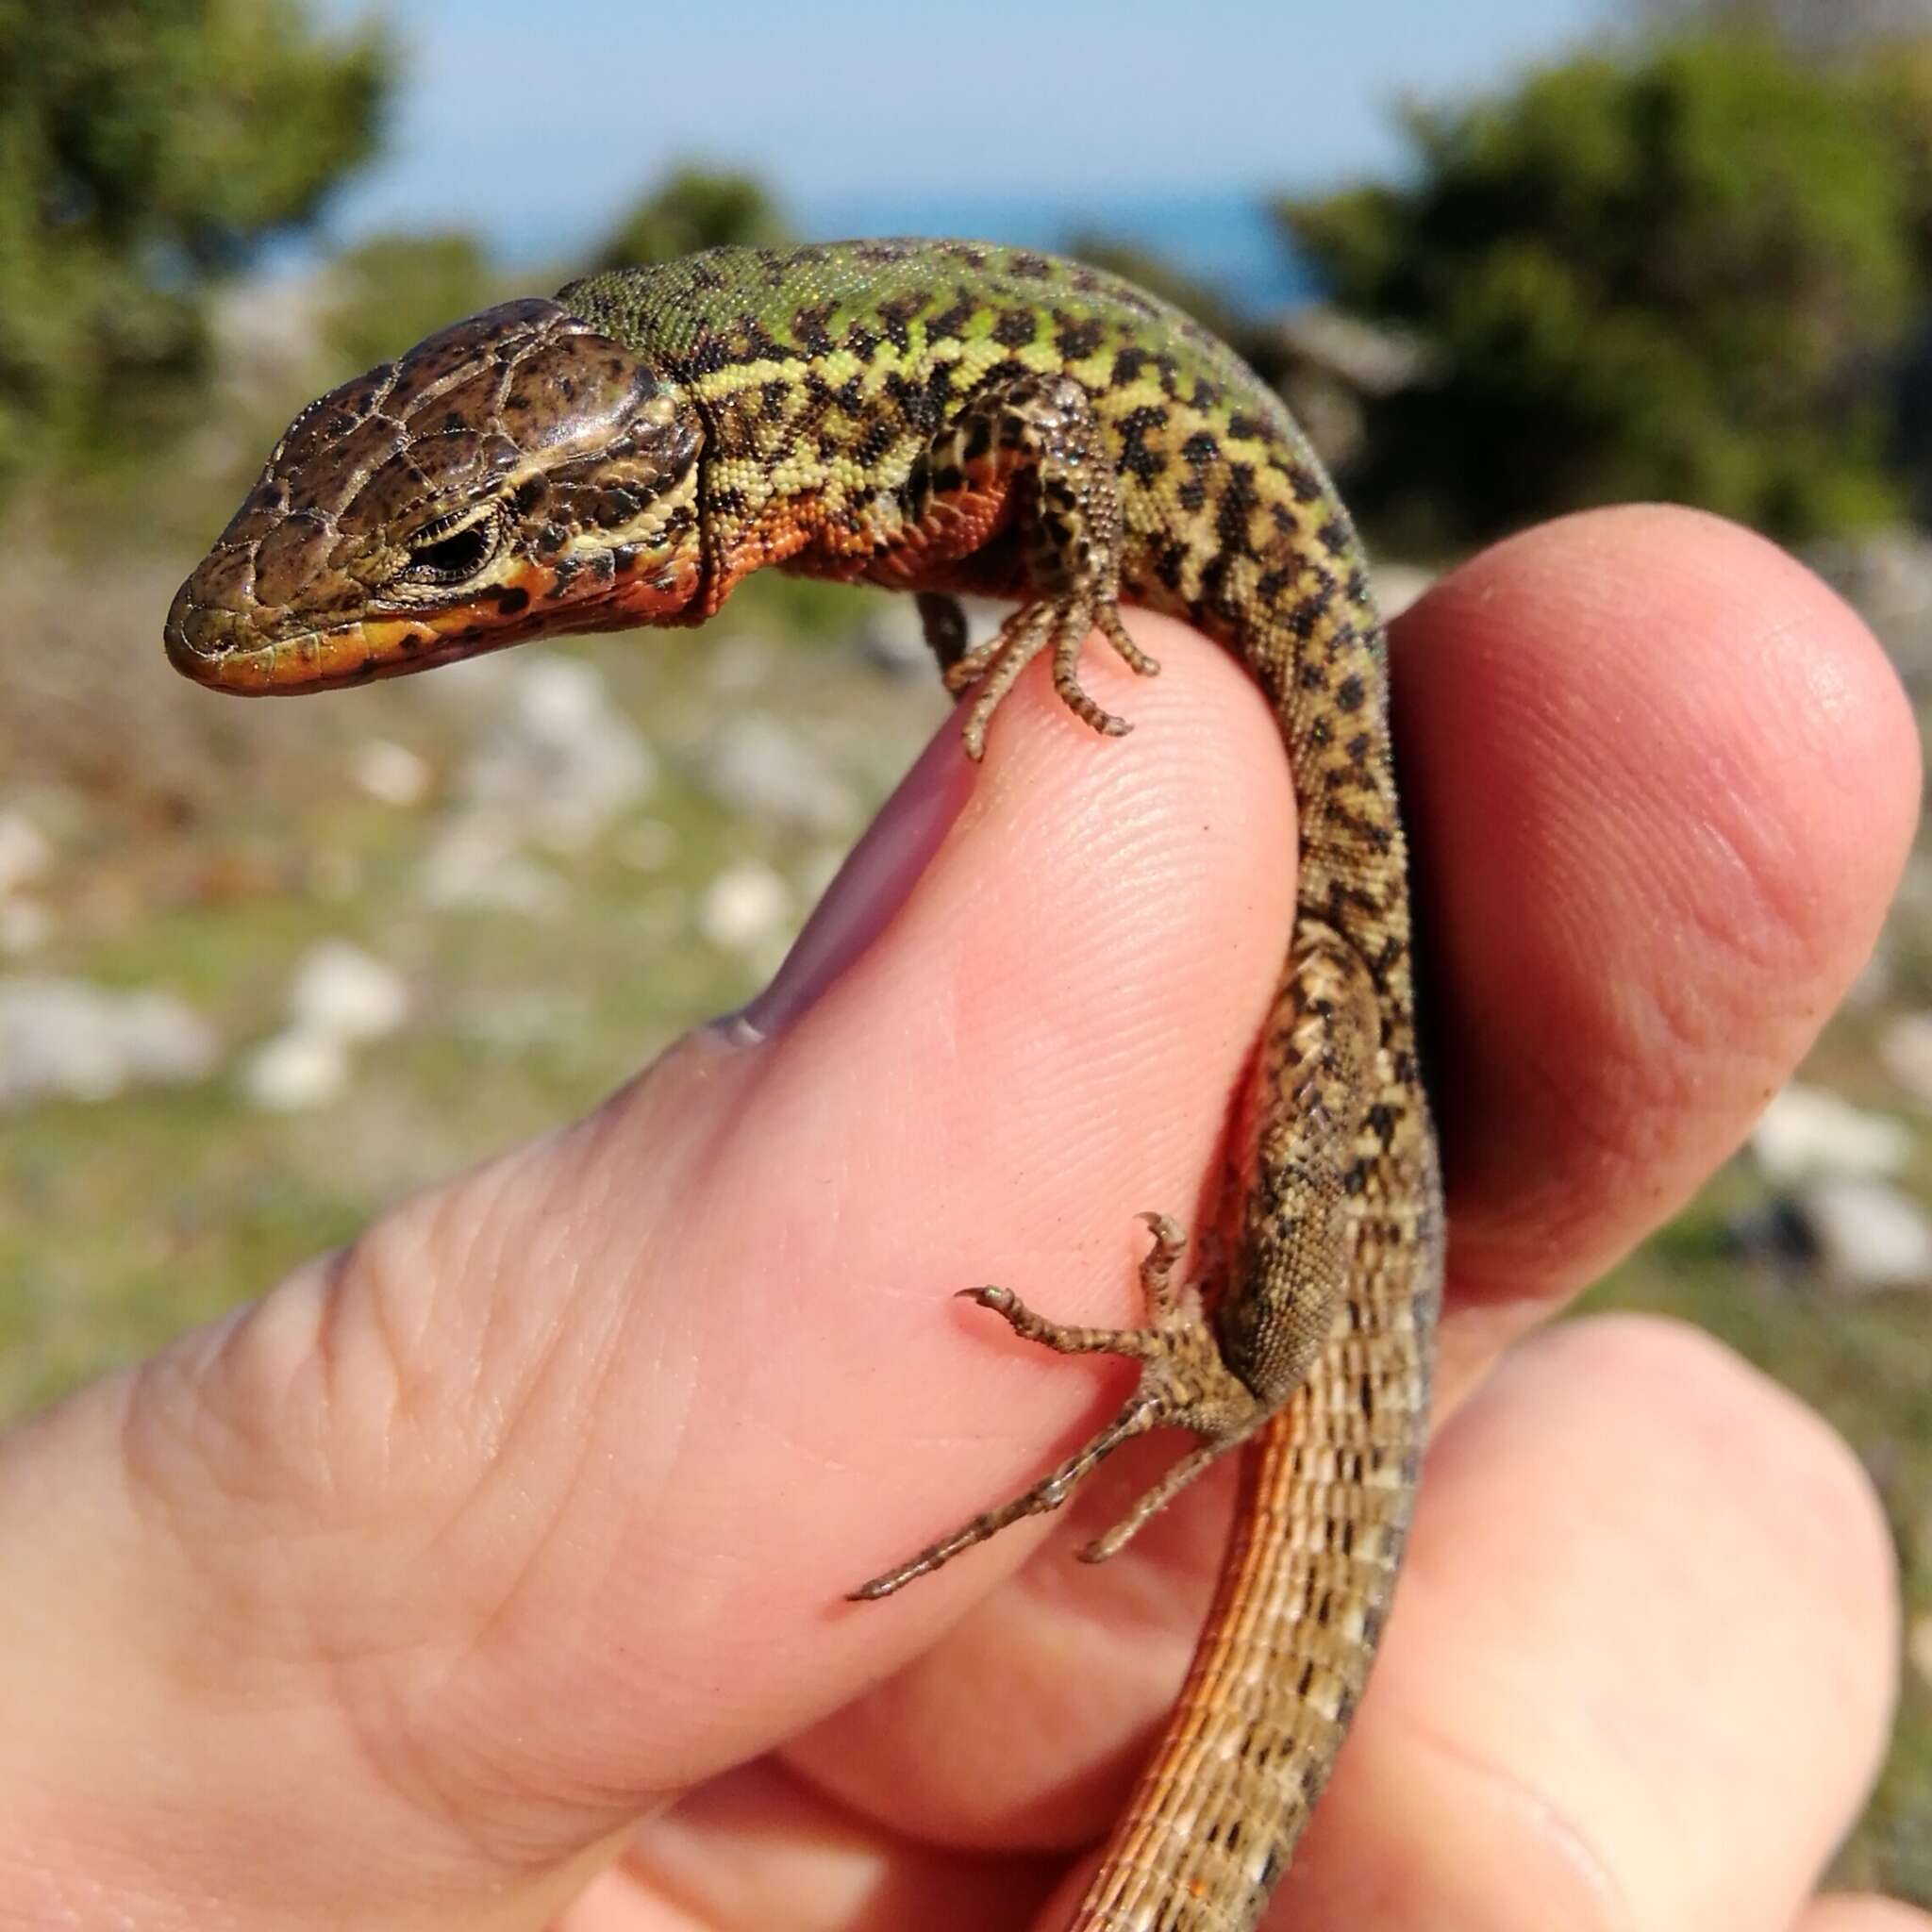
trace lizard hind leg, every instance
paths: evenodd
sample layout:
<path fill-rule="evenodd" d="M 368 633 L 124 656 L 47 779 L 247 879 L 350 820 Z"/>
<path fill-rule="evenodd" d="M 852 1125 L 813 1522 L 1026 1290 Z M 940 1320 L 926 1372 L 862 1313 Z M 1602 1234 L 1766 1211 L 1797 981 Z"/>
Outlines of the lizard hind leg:
<path fill-rule="evenodd" d="M 1178 1224 L 1164 1215 L 1146 1215 L 1155 1241 L 1140 1271 L 1150 1319 L 1141 1326 L 1118 1329 L 1062 1324 L 1036 1313 L 1009 1290 L 992 1285 L 960 1292 L 1001 1316 L 1020 1337 L 1062 1354 L 1109 1353 L 1138 1361 L 1141 1374 L 1134 1392 L 1110 1422 L 1034 1485 L 849 1593 L 855 1601 L 887 1596 L 1020 1520 L 1059 1509 L 1089 1473 L 1124 1442 L 1155 1428 L 1178 1425 L 1199 1437 L 1199 1447 L 1176 1462 L 1109 1530 L 1080 1552 L 1083 1560 L 1101 1561 L 1117 1553 L 1161 1508 L 1214 1460 L 1243 1443 L 1273 1412 L 1226 1368 L 1197 1283 L 1175 1288 L 1174 1275 L 1187 1243 Z"/>

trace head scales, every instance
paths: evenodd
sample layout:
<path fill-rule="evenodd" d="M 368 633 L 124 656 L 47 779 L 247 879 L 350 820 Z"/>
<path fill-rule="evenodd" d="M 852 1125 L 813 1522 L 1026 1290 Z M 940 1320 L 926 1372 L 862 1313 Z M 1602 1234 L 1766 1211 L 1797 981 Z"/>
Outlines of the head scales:
<path fill-rule="evenodd" d="M 507 302 L 441 331 L 310 405 L 291 425 L 238 513 L 176 595 L 165 628 L 170 659 L 197 681 L 239 691 L 305 689 L 409 671 L 544 631 L 617 627 L 675 613 L 694 596 L 700 572 L 695 509 L 699 422 L 691 405 L 630 350 L 546 299 Z"/>

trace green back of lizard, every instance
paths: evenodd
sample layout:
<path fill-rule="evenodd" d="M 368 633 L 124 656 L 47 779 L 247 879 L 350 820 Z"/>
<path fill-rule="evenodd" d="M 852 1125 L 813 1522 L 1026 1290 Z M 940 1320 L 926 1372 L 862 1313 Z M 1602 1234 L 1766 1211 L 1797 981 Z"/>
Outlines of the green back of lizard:
<path fill-rule="evenodd" d="M 1008 369 L 1070 375 L 1085 387 L 1116 445 L 1125 532 L 1121 569 L 1124 600 L 1185 617 L 1241 656 L 1272 696 L 1290 737 L 1302 819 L 1304 895 L 1327 901 L 1332 876 L 1400 865 L 1379 840 L 1400 837 L 1385 754 L 1382 638 L 1354 526 L 1321 465 L 1279 398 L 1221 341 L 1179 310 L 1112 275 L 1040 253 L 972 242 L 887 240 L 768 250 L 725 248 L 573 282 L 558 292 L 563 306 L 674 373 L 706 416 L 708 541 L 728 549 L 810 499 L 815 516 L 861 520 L 906 482 L 935 436 L 976 387 Z M 947 573 L 948 585 L 1003 595 L 1019 589 L 1012 549 L 995 542 Z"/>

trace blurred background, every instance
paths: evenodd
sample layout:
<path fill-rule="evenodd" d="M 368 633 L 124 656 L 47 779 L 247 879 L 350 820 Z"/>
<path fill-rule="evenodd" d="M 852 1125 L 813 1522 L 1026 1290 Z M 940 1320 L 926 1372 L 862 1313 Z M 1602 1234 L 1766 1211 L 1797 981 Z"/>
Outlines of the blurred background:
<path fill-rule="evenodd" d="M 1288 396 L 1343 480 L 1397 606 L 1473 546 L 1551 512 L 1629 497 L 1677 498 L 1740 518 L 1795 548 L 1866 613 L 1925 715 L 1932 658 L 1932 0 L 1474 0 L 1309 10 L 1264 4 L 978 0 L 969 34 L 948 11 L 856 0 L 836 10 L 738 0 L 726 32 L 607 0 L 536 27 L 522 0 L 100 0 L 82 9 L 0 0 L 0 1420 L 18 1415 L 261 1289 L 398 1196 L 586 1107 L 695 1020 L 741 1001 L 767 975 L 865 818 L 944 711 L 908 609 L 889 597 L 755 577 L 711 628 L 527 651 L 303 705 L 236 705 L 177 680 L 159 651 L 166 605 L 299 404 L 458 315 L 588 270 L 729 242 L 949 232 L 1071 250 L 1172 294 L 1225 334 Z M 1923 842 L 1876 957 L 1803 1072 L 1703 1196 L 1591 1298 L 1679 1312 L 1715 1331 L 1831 1415 L 1886 1496 L 1911 1591 L 1905 1711 L 1891 1762 L 1840 1874 L 1932 1905 L 1932 865 Z"/>

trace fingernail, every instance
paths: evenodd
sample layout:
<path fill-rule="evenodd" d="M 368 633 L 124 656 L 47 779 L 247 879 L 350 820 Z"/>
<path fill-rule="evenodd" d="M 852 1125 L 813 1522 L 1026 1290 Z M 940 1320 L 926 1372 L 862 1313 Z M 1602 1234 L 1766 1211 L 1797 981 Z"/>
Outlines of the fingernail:
<path fill-rule="evenodd" d="M 867 949 L 894 917 L 971 795 L 975 769 L 960 751 L 957 731 L 948 727 L 935 738 L 849 855 L 765 991 L 720 1025 L 740 1039 L 765 1039 L 785 1030 Z"/>

